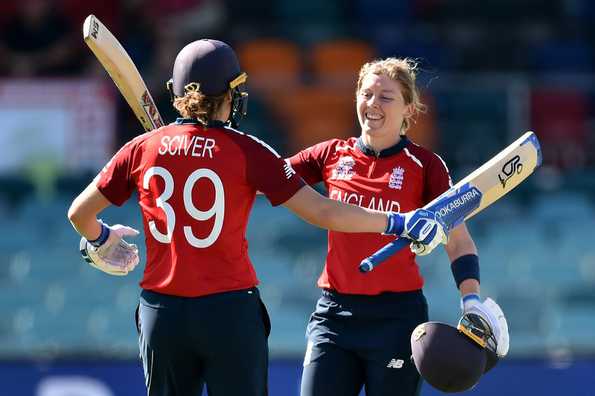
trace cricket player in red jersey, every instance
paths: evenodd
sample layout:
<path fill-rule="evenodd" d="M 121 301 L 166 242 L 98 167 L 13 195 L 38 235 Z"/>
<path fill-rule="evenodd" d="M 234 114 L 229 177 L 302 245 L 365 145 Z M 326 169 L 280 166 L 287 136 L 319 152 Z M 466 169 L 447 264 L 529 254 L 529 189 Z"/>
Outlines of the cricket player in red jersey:
<path fill-rule="evenodd" d="M 139 261 L 137 248 L 122 238 L 139 234 L 136 230 L 120 225 L 110 226 L 97 220 L 97 215 L 110 204 L 121 205 L 137 191 L 146 239 L 147 257 L 138 312 L 139 344 L 149 396 L 199 396 L 205 383 L 210 396 L 264 396 L 267 388 L 268 347 L 266 343 L 271 324 L 256 287 L 258 281 L 249 257 L 245 233 L 249 215 L 257 191 L 261 191 L 274 206 L 282 204 L 308 222 L 334 231 L 381 233 L 409 237 L 430 249 L 445 240 L 444 230 L 433 213 L 421 210 L 403 214 L 366 209 L 323 197 L 310 187 L 265 143 L 236 129 L 239 119 L 245 112 L 246 93 L 243 88 L 246 78 L 231 46 L 216 40 L 199 40 L 185 46 L 176 57 L 170 84 L 174 105 L 182 117 L 174 123 L 139 136 L 122 147 L 94 180 L 74 201 L 69 211 L 69 218 L 81 236 L 81 253 L 91 265 L 112 275 L 126 275 Z"/>
<path fill-rule="evenodd" d="M 434 246 L 412 244 L 410 249 L 404 249 L 370 273 L 362 274 L 357 268 L 361 261 L 393 239 L 376 233 L 352 234 L 331 230 L 328 234 L 328 252 L 324 269 L 318 280 L 322 293 L 307 329 L 308 340 L 301 386 L 301 396 L 357 396 L 364 385 L 367 396 L 412 396 L 418 394 L 421 380 L 411 359 L 410 335 L 416 326 L 428 320 L 427 302 L 422 292 L 423 280 L 415 260 L 415 254 L 428 254 Z M 407 59 L 388 58 L 365 64 L 360 71 L 356 93 L 358 118 L 361 128 L 361 137 L 344 140 L 334 139 L 317 144 L 298 153 L 287 160 L 307 184 L 324 183 L 331 199 L 374 210 L 407 212 L 424 205 L 449 188 L 451 182 L 447 167 L 440 157 L 409 140 L 405 133 L 415 114 L 422 109 L 415 83 L 415 63 Z M 479 268 L 476 248 L 464 223 L 451 231 L 446 248 L 455 280 L 463 298 L 465 310 L 483 304 L 479 299 Z"/>

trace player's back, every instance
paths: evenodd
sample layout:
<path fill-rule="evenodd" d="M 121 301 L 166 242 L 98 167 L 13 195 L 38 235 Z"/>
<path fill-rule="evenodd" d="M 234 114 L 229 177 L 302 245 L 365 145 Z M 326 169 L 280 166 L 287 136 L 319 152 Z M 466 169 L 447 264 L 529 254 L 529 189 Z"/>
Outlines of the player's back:
<path fill-rule="evenodd" d="M 245 233 L 249 215 L 258 187 L 253 174 L 261 158 L 275 157 L 267 148 L 251 137 L 217 123 L 207 128 L 190 120 L 178 120 L 177 122 L 144 135 L 137 141 L 132 160 L 133 168 L 130 173 L 139 193 L 139 201 L 143 217 L 147 248 L 147 262 L 141 287 L 168 294 L 194 296 L 252 287 L 258 283 L 248 256 L 248 248 Z"/>

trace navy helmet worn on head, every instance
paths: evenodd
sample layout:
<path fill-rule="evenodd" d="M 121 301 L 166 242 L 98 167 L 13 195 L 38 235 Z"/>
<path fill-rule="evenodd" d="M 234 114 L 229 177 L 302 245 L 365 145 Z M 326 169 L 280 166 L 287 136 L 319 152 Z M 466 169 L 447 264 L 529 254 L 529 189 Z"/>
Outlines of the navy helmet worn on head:
<path fill-rule="evenodd" d="M 236 126 L 240 118 L 246 114 L 247 95 L 243 86 L 247 79 L 247 75 L 241 71 L 238 59 L 233 49 L 227 44 L 219 40 L 207 39 L 201 39 L 188 44 L 178 53 L 173 66 L 172 78 L 168 83 L 168 87 L 173 97 L 182 97 L 189 91 L 197 90 L 207 96 L 216 96 L 225 94 L 228 90 L 232 90 L 232 123 Z"/>
<path fill-rule="evenodd" d="M 412 358 L 418 371 L 425 381 L 442 392 L 461 392 L 469 389 L 476 385 L 487 368 L 488 362 L 486 350 L 456 328 L 440 322 L 427 322 L 419 325 L 412 333 L 411 338 Z"/>
<path fill-rule="evenodd" d="M 200 92 L 208 96 L 216 96 L 224 93 L 231 88 L 230 83 L 242 74 L 236 54 L 230 46 L 221 41 L 209 39 L 202 39 L 187 44 L 178 54 L 174 64 L 172 76 L 172 88 L 174 95 L 180 97 L 184 96 L 187 84 L 198 83 Z"/>

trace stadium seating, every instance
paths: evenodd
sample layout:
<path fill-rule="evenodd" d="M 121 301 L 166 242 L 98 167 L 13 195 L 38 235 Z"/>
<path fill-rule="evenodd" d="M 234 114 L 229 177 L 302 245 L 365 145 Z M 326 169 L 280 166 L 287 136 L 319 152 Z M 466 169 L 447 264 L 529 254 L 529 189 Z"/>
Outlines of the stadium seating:
<path fill-rule="evenodd" d="M 590 72 L 595 64 L 593 51 L 585 41 L 561 40 L 556 41 L 549 41 L 542 44 L 533 49 L 530 53 L 531 59 L 531 65 L 533 69 L 546 72 L 554 72 L 567 71 L 582 73 Z"/>
<path fill-rule="evenodd" d="M 289 91 L 284 99 L 275 103 L 274 107 L 280 124 L 285 126 L 289 135 L 289 148 L 294 152 L 331 138 L 344 138 L 356 135 L 354 131 L 356 127 L 355 102 L 354 96 L 344 94 L 334 89 L 318 85 L 314 86 L 301 86 Z"/>
<path fill-rule="evenodd" d="M 595 210 L 591 201 L 583 195 L 559 192 L 534 199 L 530 211 L 512 198 L 497 204 L 470 222 L 469 226 L 480 252 L 483 295 L 495 298 L 502 306 L 510 322 L 512 353 L 520 356 L 562 346 L 574 349 L 591 348 L 595 326 L 592 319 L 595 314 L 595 246 L 586 246 L 564 227 L 570 219 L 577 232 L 589 236 L 595 224 Z M 44 222 L 42 211 L 52 207 L 64 215 L 71 196 L 61 196 L 46 203 L 25 202 L 9 215 L 21 220 L 13 224 L 17 232 L 6 233 L 0 241 L 0 296 L 3 302 L 2 314 L 5 319 L 0 324 L 0 353 L 6 355 L 70 353 L 97 353 L 112 356 L 133 356 L 136 352 L 137 337 L 132 316 L 138 299 L 138 282 L 142 274 L 142 266 L 127 277 L 111 277 L 89 267 L 81 260 L 77 251 L 78 238 L 66 220 L 53 228 L 58 242 L 42 251 L 44 233 L 30 231 Z M 247 232 L 251 257 L 261 282 L 260 289 L 274 326 L 270 339 L 272 353 L 277 355 L 302 354 L 305 326 L 319 294 L 315 284 L 323 265 L 326 248 L 325 231 L 309 226 L 284 208 L 272 208 L 265 197 L 257 197 Z M 431 255 L 418 259 L 426 282 L 425 291 L 432 319 L 454 324 L 459 316 L 459 295 L 454 285 L 446 252 L 440 249 Z M 111 207 L 104 213 L 106 221 L 127 223 L 140 228 L 140 217 L 133 201 L 120 208 Z M 142 236 L 137 239 L 141 247 L 141 257 L 145 257 Z"/>
<path fill-rule="evenodd" d="M 300 56 L 300 51 L 296 44 L 289 41 L 278 38 L 261 38 L 244 42 L 237 47 L 237 53 L 243 69 L 248 73 L 248 86 L 265 97 L 270 100 L 277 100 L 276 96 L 284 92 L 299 83 L 302 71 L 302 62 Z"/>
<path fill-rule="evenodd" d="M 433 151 L 438 151 L 439 140 L 437 126 L 435 101 L 433 97 L 430 93 L 425 93 L 421 95 L 421 101 L 426 107 L 425 111 L 420 113 L 415 116 L 414 120 L 411 124 L 407 134 L 413 141 L 422 146 Z"/>
<path fill-rule="evenodd" d="M 273 17 L 278 23 L 277 30 L 283 36 L 302 45 L 306 46 L 317 41 L 346 35 L 348 30 L 346 17 L 344 3 L 339 0 L 315 1 L 307 1 L 279 0 L 274 2 L 272 6 L 272 13 Z"/>
<path fill-rule="evenodd" d="M 343 91 L 347 94 L 354 95 L 359 71 L 364 64 L 374 59 L 374 49 L 366 41 L 342 39 L 344 40 L 332 40 L 315 43 L 309 52 L 312 71 L 316 80 L 321 84 L 327 85 Z"/>
<path fill-rule="evenodd" d="M 589 99 L 585 93 L 575 89 L 542 88 L 534 90 L 531 95 L 531 124 L 544 144 L 544 161 L 548 164 L 563 168 L 581 168 L 587 160 L 587 147 Z"/>

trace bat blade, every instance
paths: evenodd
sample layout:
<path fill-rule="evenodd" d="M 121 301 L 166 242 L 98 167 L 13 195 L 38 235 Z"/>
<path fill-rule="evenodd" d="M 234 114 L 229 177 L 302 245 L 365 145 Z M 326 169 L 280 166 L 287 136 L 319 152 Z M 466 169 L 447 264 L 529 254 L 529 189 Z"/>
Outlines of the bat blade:
<path fill-rule="evenodd" d="M 542 162 L 542 154 L 540 144 L 537 137 L 533 132 L 529 131 L 523 135 L 487 162 L 463 179 L 449 190 L 461 188 L 467 185 L 476 187 L 482 194 L 481 202 L 475 210 L 465 216 L 465 220 L 469 219 L 508 193 L 528 177 Z"/>
<path fill-rule="evenodd" d="M 508 193 L 529 176 L 542 162 L 542 154 L 540 145 L 536 135 L 530 131 L 524 134 L 514 142 L 491 159 L 428 204 L 424 208 L 435 212 L 442 221 L 448 231 L 475 215 Z M 400 238 L 383 247 L 371 256 L 363 260 L 359 267 L 361 272 L 368 272 L 407 245 L 412 241 L 405 238 Z"/>
<path fill-rule="evenodd" d="M 147 87 L 134 63 L 124 48 L 108 29 L 93 15 L 89 15 L 85 20 L 83 26 L 83 39 L 110 76 L 121 93 L 147 132 L 163 125 L 163 120 Z"/>

